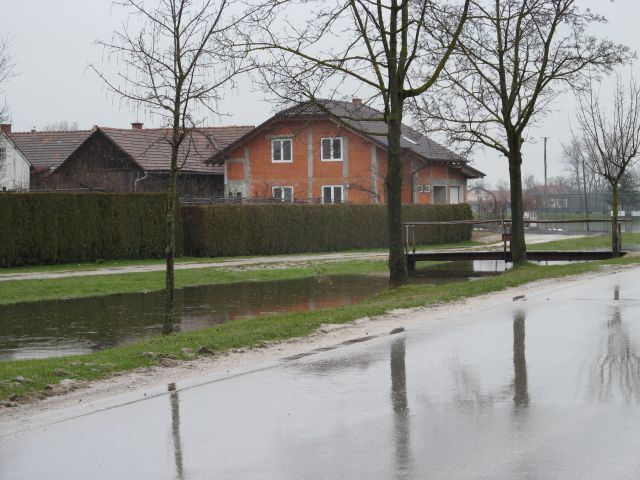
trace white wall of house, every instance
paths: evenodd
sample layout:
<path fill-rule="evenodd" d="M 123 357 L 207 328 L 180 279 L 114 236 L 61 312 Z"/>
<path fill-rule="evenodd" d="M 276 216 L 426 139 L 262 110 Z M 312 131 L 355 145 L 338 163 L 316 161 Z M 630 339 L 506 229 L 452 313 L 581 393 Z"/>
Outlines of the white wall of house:
<path fill-rule="evenodd" d="M 0 189 L 24 191 L 28 191 L 30 184 L 30 165 L 28 161 L 4 133 L 0 133 Z"/>

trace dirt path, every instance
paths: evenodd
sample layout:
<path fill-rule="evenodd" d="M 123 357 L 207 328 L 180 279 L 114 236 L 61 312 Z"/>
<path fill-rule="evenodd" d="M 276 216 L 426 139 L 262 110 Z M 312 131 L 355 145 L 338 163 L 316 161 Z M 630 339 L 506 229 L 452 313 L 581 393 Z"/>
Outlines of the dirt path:
<path fill-rule="evenodd" d="M 174 266 L 176 270 L 212 268 L 246 269 L 251 268 L 288 268 L 316 262 L 330 262 L 368 260 L 383 260 L 387 258 L 387 252 L 339 252 L 335 253 L 325 253 L 294 255 L 286 255 L 255 257 L 232 260 L 226 260 L 214 262 L 197 262 L 179 263 Z M 157 264 L 155 265 L 133 265 L 118 267 L 108 267 L 76 271 L 35 272 L 0 274 L 0 281 L 55 279 L 61 278 L 93 276 L 164 271 L 165 264 Z M 527 234 L 526 239 L 527 244 L 533 244 L 557 240 L 566 239 L 567 234 Z M 497 243 L 500 239 L 499 235 L 484 236 L 485 245 L 464 248 L 465 250 L 474 249 L 487 249 L 502 248 L 502 243 Z M 571 238 L 578 238 L 585 235 L 572 235 Z M 457 249 L 449 249 L 446 251 L 454 251 Z"/>

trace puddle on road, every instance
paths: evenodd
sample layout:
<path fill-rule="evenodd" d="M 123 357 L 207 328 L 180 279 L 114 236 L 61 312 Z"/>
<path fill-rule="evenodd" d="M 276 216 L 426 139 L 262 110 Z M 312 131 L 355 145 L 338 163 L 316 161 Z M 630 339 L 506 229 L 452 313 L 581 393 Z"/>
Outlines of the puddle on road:
<path fill-rule="evenodd" d="M 149 293 L 121 294 L 99 297 L 26 303 L 0 307 L 0 360 L 30 358 L 41 358 L 85 353 L 131 342 L 162 331 L 164 292 Z M 193 287 L 177 290 L 175 298 L 176 318 L 182 318 L 175 325 L 176 331 L 188 331 L 237 319 L 278 312 L 309 311 L 331 307 L 347 306 L 370 297 L 388 287 L 388 278 L 384 275 L 345 275 L 266 282 L 251 282 Z M 489 270 L 494 266 L 475 264 L 471 262 L 459 262 L 454 271 L 439 270 L 429 273 L 429 269 L 421 269 L 414 281 L 420 283 L 443 283 L 463 280 L 474 275 L 474 270 Z"/>

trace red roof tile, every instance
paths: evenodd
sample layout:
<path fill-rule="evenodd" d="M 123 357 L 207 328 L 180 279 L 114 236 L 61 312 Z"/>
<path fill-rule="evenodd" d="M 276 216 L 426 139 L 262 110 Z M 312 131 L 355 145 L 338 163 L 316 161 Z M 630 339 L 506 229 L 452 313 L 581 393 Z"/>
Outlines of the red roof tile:
<path fill-rule="evenodd" d="M 102 132 L 133 159 L 143 169 L 147 171 L 168 171 L 170 167 L 171 148 L 170 143 L 171 129 L 119 129 L 98 127 Z M 204 164 L 204 160 L 227 146 L 253 128 L 252 126 L 230 126 L 228 127 L 206 127 L 195 129 L 180 147 L 178 165 L 181 171 L 209 173 L 222 173 L 221 167 L 213 168 Z"/>
<path fill-rule="evenodd" d="M 55 169 L 61 164 L 91 135 L 92 131 L 88 130 L 82 131 L 44 132 L 12 132 L 9 136 L 11 139 L 33 166 L 37 168 Z"/>

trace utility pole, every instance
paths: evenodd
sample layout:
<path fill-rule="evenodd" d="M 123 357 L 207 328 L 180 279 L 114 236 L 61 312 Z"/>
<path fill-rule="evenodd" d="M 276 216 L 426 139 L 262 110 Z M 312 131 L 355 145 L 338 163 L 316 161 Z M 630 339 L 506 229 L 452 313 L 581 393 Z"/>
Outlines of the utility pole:
<path fill-rule="evenodd" d="M 547 217 L 547 184 L 548 180 L 547 171 L 547 142 L 549 137 L 543 136 L 545 137 L 541 137 L 544 141 L 544 185 L 543 206 L 545 214 L 545 217 Z"/>
<path fill-rule="evenodd" d="M 588 219 L 588 199 L 587 195 L 586 176 L 585 162 L 584 157 L 582 157 L 583 183 L 584 203 L 585 219 Z M 586 226 L 586 230 L 589 231 L 589 224 L 587 221 Z"/>

